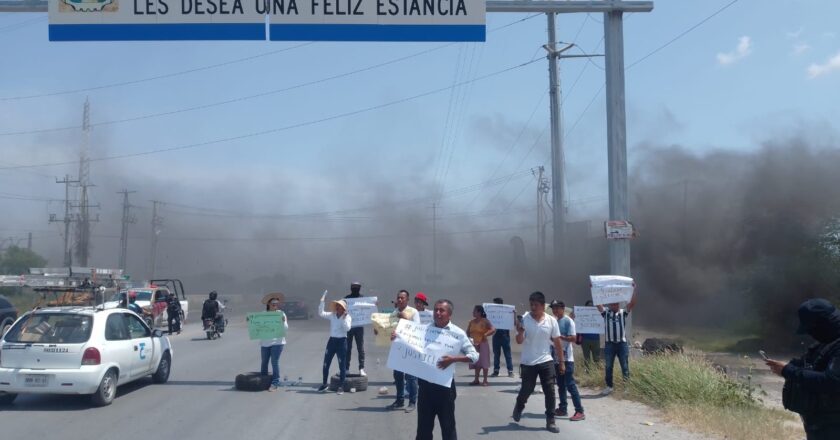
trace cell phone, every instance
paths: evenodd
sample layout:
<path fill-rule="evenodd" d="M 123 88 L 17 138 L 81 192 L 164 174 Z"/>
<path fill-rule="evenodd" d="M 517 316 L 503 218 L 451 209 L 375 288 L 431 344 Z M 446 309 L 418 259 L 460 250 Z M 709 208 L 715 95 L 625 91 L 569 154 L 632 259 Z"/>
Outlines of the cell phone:
<path fill-rule="evenodd" d="M 767 360 L 769 360 L 768 356 L 767 356 L 765 351 L 761 350 L 759 350 L 759 353 L 762 358 L 766 361 Z"/>

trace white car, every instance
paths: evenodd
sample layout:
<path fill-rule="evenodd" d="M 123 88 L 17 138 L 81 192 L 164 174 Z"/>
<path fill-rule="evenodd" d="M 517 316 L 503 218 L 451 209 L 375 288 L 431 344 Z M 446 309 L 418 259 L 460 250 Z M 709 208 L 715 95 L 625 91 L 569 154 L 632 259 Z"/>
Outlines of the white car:
<path fill-rule="evenodd" d="M 168 338 L 160 331 L 150 329 L 138 315 L 126 309 L 108 309 L 84 307 L 56 307 L 35 310 L 23 315 L 0 340 L 0 405 L 9 405 L 20 393 L 43 394 L 69 394 L 90 395 L 94 406 L 107 406 L 113 401 L 118 386 L 151 375 L 154 383 L 166 383 L 169 377 L 173 352 Z"/>

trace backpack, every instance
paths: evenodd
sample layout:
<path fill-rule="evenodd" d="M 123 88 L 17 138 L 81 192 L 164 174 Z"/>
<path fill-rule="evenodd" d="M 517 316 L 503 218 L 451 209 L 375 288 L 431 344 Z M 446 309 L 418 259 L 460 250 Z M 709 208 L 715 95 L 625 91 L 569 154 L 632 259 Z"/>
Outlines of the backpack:
<path fill-rule="evenodd" d="M 214 319 L 218 313 L 218 309 L 219 309 L 217 301 L 208 299 L 204 301 L 202 311 L 202 319 Z"/>

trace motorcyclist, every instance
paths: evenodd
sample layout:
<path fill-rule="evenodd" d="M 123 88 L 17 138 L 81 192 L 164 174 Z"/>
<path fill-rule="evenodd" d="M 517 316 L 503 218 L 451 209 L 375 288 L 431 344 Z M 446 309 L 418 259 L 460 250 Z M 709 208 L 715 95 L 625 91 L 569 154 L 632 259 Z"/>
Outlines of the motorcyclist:
<path fill-rule="evenodd" d="M 225 307 L 223 303 L 217 299 L 219 294 L 215 291 L 209 292 L 209 298 L 204 303 L 202 309 L 202 314 L 201 319 L 204 321 L 209 319 L 215 321 L 216 330 L 220 333 L 224 333 L 224 316 L 222 312 Z"/>

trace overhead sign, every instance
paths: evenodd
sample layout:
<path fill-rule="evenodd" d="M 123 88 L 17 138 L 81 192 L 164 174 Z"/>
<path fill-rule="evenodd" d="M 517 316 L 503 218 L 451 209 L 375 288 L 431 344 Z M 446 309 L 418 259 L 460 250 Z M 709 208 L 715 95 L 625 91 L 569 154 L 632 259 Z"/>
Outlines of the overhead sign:
<path fill-rule="evenodd" d="M 267 40 L 266 24 L 268 18 L 271 41 L 485 41 L 485 0 L 55 0 L 49 2 L 49 35 L 51 41 L 177 40 Z"/>

